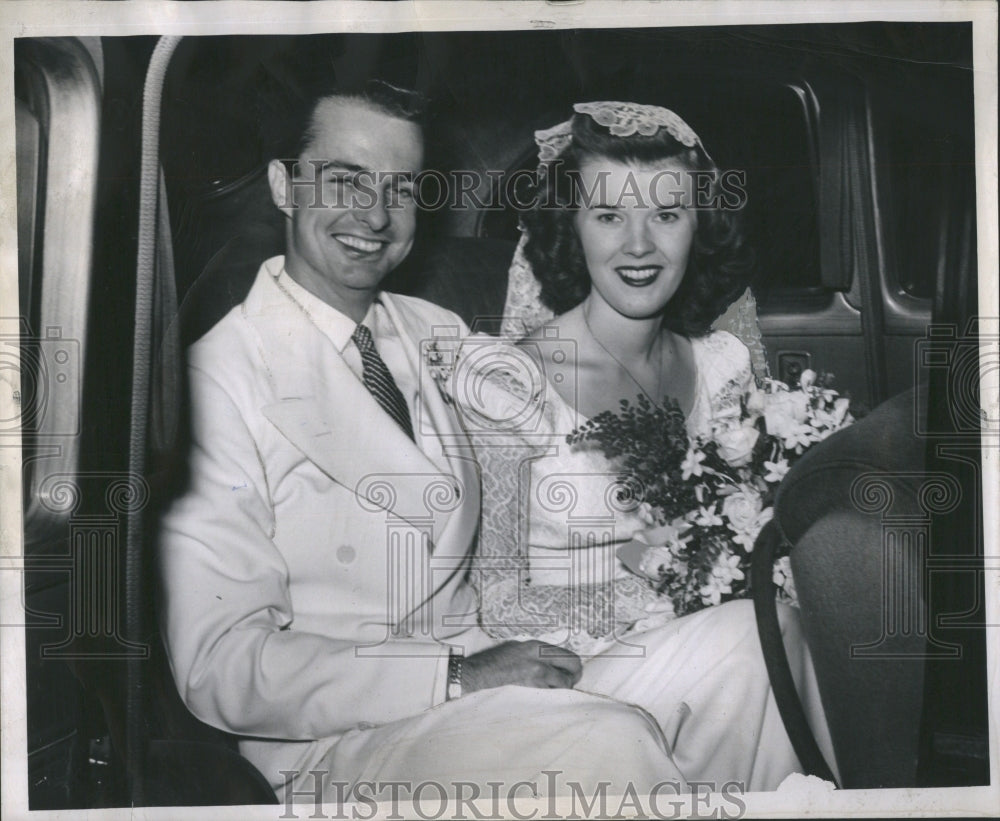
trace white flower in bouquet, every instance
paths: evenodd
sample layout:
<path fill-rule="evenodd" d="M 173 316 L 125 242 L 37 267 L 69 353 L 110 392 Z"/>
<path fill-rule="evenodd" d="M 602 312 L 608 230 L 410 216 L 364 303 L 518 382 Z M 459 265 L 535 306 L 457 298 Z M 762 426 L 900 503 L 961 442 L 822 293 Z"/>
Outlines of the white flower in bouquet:
<path fill-rule="evenodd" d="M 762 498 L 758 492 L 744 484 L 737 490 L 725 496 L 722 503 L 722 514 L 728 521 L 729 528 L 736 532 L 742 532 L 748 529 L 755 520 L 763 507 Z"/>
<path fill-rule="evenodd" d="M 721 511 L 724 518 L 728 520 L 727 527 L 734 532 L 733 541 L 741 545 L 747 553 L 751 553 L 757 537 L 763 527 L 773 517 L 773 506 L 764 507 L 762 495 L 752 488 L 744 485 L 741 489 L 724 497 Z"/>
<path fill-rule="evenodd" d="M 706 605 L 714 606 L 720 603 L 722 595 L 732 593 L 732 582 L 741 581 L 746 577 L 740 567 L 740 556 L 733 554 L 723 553 L 718 556 L 707 583 L 699 590 L 699 594 Z"/>
<path fill-rule="evenodd" d="M 644 501 L 639 504 L 636 512 L 639 518 L 646 524 L 652 526 L 656 524 L 656 520 L 653 507 L 648 502 Z"/>
<path fill-rule="evenodd" d="M 780 457 L 774 461 L 764 460 L 763 465 L 766 471 L 764 478 L 765 482 L 771 483 L 780 482 L 788 472 L 790 468 L 788 461 L 784 457 Z"/>
<path fill-rule="evenodd" d="M 682 478 L 687 481 L 691 476 L 701 476 L 703 471 L 702 464 L 705 458 L 705 454 L 698 449 L 690 446 L 681 464 Z"/>
<path fill-rule="evenodd" d="M 671 570 L 675 562 L 675 555 L 667 545 L 662 545 L 648 548 L 643 554 L 639 565 L 639 569 L 642 575 L 655 581 Z"/>
<path fill-rule="evenodd" d="M 712 577 L 718 580 L 721 585 L 728 587 L 735 581 L 743 580 L 745 577 L 740 565 L 740 557 L 734 554 L 722 553 L 718 558 L 715 566 L 712 570 Z M 727 589 L 722 592 L 732 592 Z"/>
<path fill-rule="evenodd" d="M 700 527 L 709 527 L 722 526 L 724 523 L 722 519 L 718 514 L 716 510 L 716 503 L 713 503 L 707 506 L 700 506 L 689 514 L 689 520 L 694 524 Z"/>
<path fill-rule="evenodd" d="M 802 391 L 791 391 L 782 383 L 774 381 L 771 386 L 777 389 L 770 393 L 765 394 L 765 406 L 763 414 L 768 434 L 784 439 L 807 422 L 809 407 L 809 397 Z"/>
<path fill-rule="evenodd" d="M 736 532 L 733 537 L 733 541 L 741 546 L 748 554 L 752 553 L 756 540 L 764 526 L 768 522 L 773 518 L 774 509 L 772 505 L 761 510 L 750 525 L 744 531 Z"/>
<path fill-rule="evenodd" d="M 788 601 L 795 603 L 797 602 L 797 595 L 794 580 L 791 569 L 789 556 L 781 556 L 775 563 L 773 567 L 772 580 L 774 584 L 781 592 L 783 598 Z"/>
<path fill-rule="evenodd" d="M 826 429 L 826 436 L 834 432 L 842 426 L 847 418 L 850 404 L 847 398 L 842 397 L 832 400 L 832 407 L 821 407 L 813 410 L 813 424 Z"/>
<path fill-rule="evenodd" d="M 671 522 L 639 531 L 634 534 L 631 542 L 618 550 L 618 556 L 631 569 L 637 569 L 639 574 L 656 581 L 668 573 L 683 573 L 688 569 L 681 555 L 686 544 L 691 538 L 687 533 L 692 526 L 682 519 L 676 519 Z"/>
<path fill-rule="evenodd" d="M 785 448 L 799 454 L 816 442 L 823 438 L 817 430 L 810 425 L 805 423 L 794 425 L 782 435 L 782 443 Z"/>
<path fill-rule="evenodd" d="M 718 431 L 712 436 L 718 447 L 718 455 L 733 467 L 743 467 L 750 463 L 754 447 L 759 437 L 759 430 L 749 425 L 740 425 L 739 427 Z"/>

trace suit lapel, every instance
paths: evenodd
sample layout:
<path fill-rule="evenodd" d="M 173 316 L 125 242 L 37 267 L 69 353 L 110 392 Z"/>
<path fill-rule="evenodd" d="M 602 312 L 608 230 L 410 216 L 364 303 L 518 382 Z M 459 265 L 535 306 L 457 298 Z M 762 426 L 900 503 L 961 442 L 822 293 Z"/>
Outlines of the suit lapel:
<path fill-rule="evenodd" d="M 461 325 L 435 327 L 433 336 L 429 338 L 426 323 L 417 322 L 411 313 L 401 310 L 399 302 L 391 293 L 383 293 L 381 299 L 386 310 L 402 337 L 410 365 L 419 376 L 419 396 L 415 429 L 425 432 L 424 444 L 429 456 L 443 472 L 455 475 L 465 487 L 471 490 L 477 478 L 472 461 L 473 452 L 455 412 L 444 400 L 439 387 L 431 374 L 426 355 L 428 344 L 436 344 L 440 350 L 450 346 L 453 340 L 456 353 L 462 338 Z"/>
<path fill-rule="evenodd" d="M 330 341 L 289 297 L 279 291 L 269 273 L 263 271 L 246 306 L 246 317 L 259 333 L 260 349 L 277 401 L 260 408 L 263 415 L 312 462 L 335 481 L 358 496 L 362 508 L 383 509 L 417 526 L 433 525 L 434 538 L 439 536 L 451 515 L 448 504 L 432 510 L 423 503 L 424 493 L 414 493 L 410 485 L 427 485 L 444 481 L 441 471 L 389 417 L 349 367 Z"/>
<path fill-rule="evenodd" d="M 467 561 L 479 521 L 481 505 L 478 471 L 471 446 L 452 407 L 445 400 L 427 365 L 427 345 L 434 342 L 443 353 L 454 343 L 455 353 L 463 336 L 464 328 L 459 321 L 453 326 L 430 326 L 426 319 L 416 313 L 417 306 L 409 306 L 390 293 L 382 293 L 382 303 L 402 338 L 410 365 L 419 376 L 418 398 L 414 423 L 426 451 L 449 479 L 460 493 L 462 504 L 455 504 L 453 513 L 447 521 L 448 532 L 440 531 L 435 546 L 434 558 L 441 560 L 438 571 L 450 565 L 450 573 L 440 573 L 436 578 L 436 589 L 446 585 L 456 576 L 464 576 L 468 567 Z M 445 496 L 439 496 L 433 502 L 451 507 Z"/>

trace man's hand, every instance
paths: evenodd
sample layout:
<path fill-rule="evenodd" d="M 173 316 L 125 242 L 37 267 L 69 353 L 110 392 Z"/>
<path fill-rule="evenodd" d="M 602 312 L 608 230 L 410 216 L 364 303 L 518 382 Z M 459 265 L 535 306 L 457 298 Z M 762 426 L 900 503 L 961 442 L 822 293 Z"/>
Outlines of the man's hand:
<path fill-rule="evenodd" d="M 522 641 L 509 641 L 465 658 L 462 667 L 462 691 L 466 693 L 510 684 L 543 688 L 572 688 L 581 677 L 582 665 L 578 656 L 570 650 L 536 640 Z"/>

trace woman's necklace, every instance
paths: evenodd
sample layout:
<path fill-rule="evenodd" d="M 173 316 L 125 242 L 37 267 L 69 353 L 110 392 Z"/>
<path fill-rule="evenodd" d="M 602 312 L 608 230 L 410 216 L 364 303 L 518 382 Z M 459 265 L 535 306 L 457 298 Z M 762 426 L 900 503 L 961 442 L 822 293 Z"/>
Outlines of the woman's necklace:
<path fill-rule="evenodd" d="M 589 322 L 587 306 L 583 306 L 582 313 L 584 323 L 590 336 L 604 352 L 612 360 L 619 366 L 646 397 L 656 406 L 663 399 L 662 389 L 663 367 L 663 344 L 662 337 L 659 338 L 658 352 L 657 379 L 655 393 L 657 398 L 651 397 L 645 388 L 626 365 L 608 349 L 594 333 Z"/>

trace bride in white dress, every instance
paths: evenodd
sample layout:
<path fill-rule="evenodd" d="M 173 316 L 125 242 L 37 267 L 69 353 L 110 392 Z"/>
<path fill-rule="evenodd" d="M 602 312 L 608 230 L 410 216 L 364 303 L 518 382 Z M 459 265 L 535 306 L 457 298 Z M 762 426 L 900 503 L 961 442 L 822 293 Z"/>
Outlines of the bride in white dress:
<path fill-rule="evenodd" d="M 738 422 L 741 397 L 754 381 L 751 361 L 762 362 L 758 336 L 754 355 L 738 337 L 710 326 L 744 292 L 747 267 L 742 238 L 719 183 L 717 169 L 695 133 L 673 112 L 653 106 L 609 102 L 578 104 L 571 120 L 536 134 L 540 152 L 538 203 L 523 218 L 524 234 L 512 267 L 505 321 L 507 333 L 535 328 L 516 342 L 473 336 L 461 349 L 447 388 L 463 417 L 482 470 L 483 510 L 479 551 L 472 576 L 480 591 L 480 622 L 496 639 L 533 638 L 572 649 L 584 662 L 577 688 L 643 707 L 662 728 L 679 769 L 689 781 L 738 782 L 747 790 L 771 790 L 800 767 L 777 711 L 764 665 L 750 601 L 735 601 L 678 618 L 649 582 L 629 573 L 615 557 L 615 548 L 649 526 L 619 494 L 617 467 L 596 448 L 567 445 L 566 435 L 590 418 L 643 394 L 657 404 L 667 395 L 680 402 L 690 434 L 708 434 Z M 826 759 L 834 760 L 797 614 L 784 607 L 781 616 L 793 672 Z"/>

